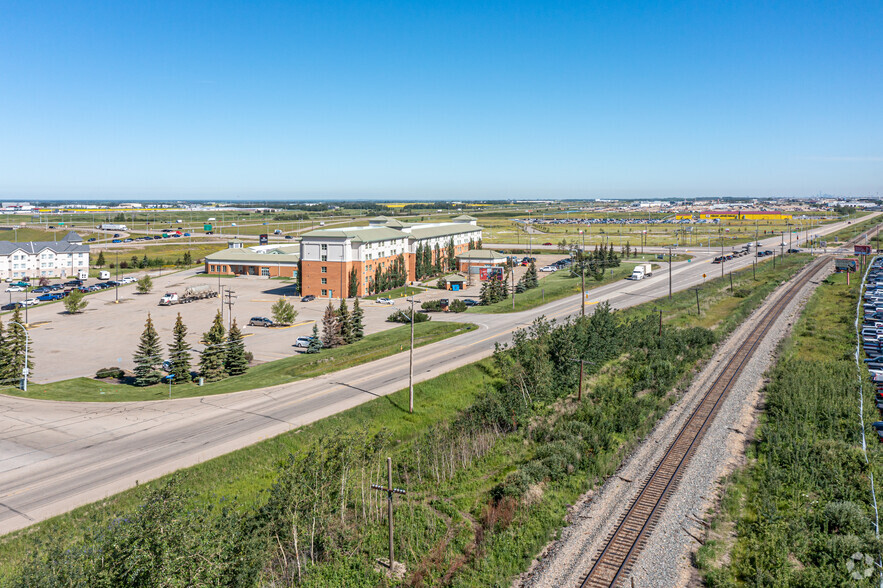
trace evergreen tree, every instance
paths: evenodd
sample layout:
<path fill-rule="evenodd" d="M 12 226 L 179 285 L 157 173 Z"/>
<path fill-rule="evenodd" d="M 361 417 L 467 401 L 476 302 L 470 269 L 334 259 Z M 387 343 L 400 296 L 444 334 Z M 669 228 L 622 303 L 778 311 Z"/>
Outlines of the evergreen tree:
<path fill-rule="evenodd" d="M 106 263 L 106 261 L 102 251 L 100 251 L 98 257 L 96 261 L 96 266 L 99 267 L 103 267 Z"/>
<path fill-rule="evenodd" d="M 188 265 L 188 266 L 193 264 L 192 257 L 190 251 L 186 251 L 184 252 L 183 261 L 183 265 Z"/>
<path fill-rule="evenodd" d="M 488 305 L 492 303 L 492 287 L 491 280 L 486 280 L 482 285 L 480 291 L 479 299 L 481 305 Z"/>
<path fill-rule="evenodd" d="M 351 319 L 351 323 L 352 341 L 358 341 L 364 337 L 363 315 L 363 311 L 360 306 L 358 297 L 355 299 Z"/>
<path fill-rule="evenodd" d="M 343 343 L 346 344 L 353 342 L 351 316 L 345 299 L 341 299 L 340 305 L 337 311 L 337 317 L 339 328 L 340 337 Z"/>
<path fill-rule="evenodd" d="M 436 273 L 442 272 L 442 258 L 440 246 L 437 242 L 434 248 L 434 263 L 433 268 Z"/>
<path fill-rule="evenodd" d="M 225 361 L 225 369 L 228 375 L 233 376 L 239 375 L 244 373 L 248 370 L 248 365 L 242 333 L 239 329 L 235 319 L 228 333 L 227 338 Z"/>
<path fill-rule="evenodd" d="M 525 275 L 525 286 L 529 289 L 538 287 L 538 276 L 536 267 L 535 262 L 531 261 L 528 267 L 528 269 Z"/>
<path fill-rule="evenodd" d="M 356 268 L 352 268 L 349 275 L 348 292 L 348 297 L 356 297 L 358 294 L 358 276 Z"/>
<path fill-rule="evenodd" d="M 23 326 L 24 322 L 21 313 L 21 307 L 17 307 L 14 312 L 12 317 L 7 326 L 6 344 L 8 363 L 8 370 L 11 379 L 17 380 L 21 379 L 24 366 L 25 349 L 27 341 L 28 355 L 28 366 L 29 375 L 33 375 L 33 341 L 29 340 L 29 336 Z"/>
<path fill-rule="evenodd" d="M 468 245 L 468 249 L 470 250 L 474 250 L 475 248 L 475 243 L 474 239 L 470 239 Z"/>
<path fill-rule="evenodd" d="M 200 375 L 210 382 L 217 381 L 225 377 L 225 360 L 226 352 L 224 343 L 225 337 L 225 331 L 220 311 L 218 311 L 212 324 L 208 332 L 203 335 L 203 340 L 206 346 L 201 355 L 200 360 Z"/>
<path fill-rule="evenodd" d="M 428 275 L 433 273 L 432 260 L 432 249 L 427 243 L 424 247 L 423 252 L 424 260 L 423 264 L 424 268 L 424 276 Z"/>
<path fill-rule="evenodd" d="M 319 336 L 318 325 L 314 323 L 311 340 L 305 352 L 311 354 L 317 353 L 321 350 L 322 346 L 322 342 Z"/>
<path fill-rule="evenodd" d="M 415 254 L 415 273 L 417 279 L 422 279 L 424 275 L 423 262 L 423 247 L 422 243 L 418 243 Z"/>
<path fill-rule="evenodd" d="M 5 385 L 14 383 L 17 379 L 10 370 L 10 363 L 9 350 L 7 344 L 7 335 L 4 331 L 2 321 L 0 319 L 0 385 Z M 10 330 L 17 328 L 16 325 L 9 325 Z"/>
<path fill-rule="evenodd" d="M 154 326 L 149 312 L 146 323 L 137 349 L 133 357 L 135 367 L 134 372 L 135 376 L 134 385 L 139 386 L 149 386 L 160 382 L 163 376 L 159 369 L 162 363 L 161 346 L 160 340 Z"/>
<path fill-rule="evenodd" d="M 477 242 L 476 243 L 476 249 L 482 249 L 483 247 L 483 243 L 482 238 L 478 238 Z"/>
<path fill-rule="evenodd" d="M 337 313 L 329 300 L 329 302 L 324 314 L 322 322 L 323 326 L 322 341 L 323 348 L 332 348 L 340 345 L 342 341 L 340 334 L 340 327 Z"/>
<path fill-rule="evenodd" d="M 190 382 L 191 358 L 190 350 L 191 346 L 186 342 L 187 329 L 182 320 L 181 314 L 178 312 L 173 331 L 173 342 L 169 345 L 170 371 L 174 376 L 173 382 L 174 384 Z"/>
<path fill-rule="evenodd" d="M 456 261 L 455 248 L 453 238 L 449 238 L 446 248 L 447 260 L 447 271 L 453 271 L 456 267 Z"/>

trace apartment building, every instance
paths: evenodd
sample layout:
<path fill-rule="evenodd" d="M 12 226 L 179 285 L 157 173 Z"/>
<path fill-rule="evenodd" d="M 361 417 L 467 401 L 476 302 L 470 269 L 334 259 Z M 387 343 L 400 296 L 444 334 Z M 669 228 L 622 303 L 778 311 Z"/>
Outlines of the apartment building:
<path fill-rule="evenodd" d="M 76 277 L 83 271 L 88 271 L 90 259 L 90 248 L 77 233 L 69 232 L 62 240 L 55 242 L 18 242 L 0 241 L 0 279 L 55 277 Z"/>
<path fill-rule="evenodd" d="M 349 293 L 350 276 L 355 269 L 357 296 L 366 295 L 377 272 L 390 271 L 400 256 L 404 259 L 408 282 L 416 278 L 416 253 L 430 247 L 434 261 L 436 245 L 443 256 L 449 244 L 453 242 L 455 256 L 468 250 L 470 245 L 481 239 L 482 230 L 475 218 L 463 214 L 449 222 L 425 223 L 406 223 L 384 217 L 371 218 L 367 226 L 315 230 L 302 235 L 300 254 L 302 294 L 330 298 L 346 297 Z"/>

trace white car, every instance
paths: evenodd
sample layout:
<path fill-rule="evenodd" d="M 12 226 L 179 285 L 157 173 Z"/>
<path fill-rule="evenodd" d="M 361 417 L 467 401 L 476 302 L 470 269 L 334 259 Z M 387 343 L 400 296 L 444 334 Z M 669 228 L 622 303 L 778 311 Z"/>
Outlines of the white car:
<path fill-rule="evenodd" d="M 26 291 L 26 288 L 25 288 L 21 286 L 10 286 L 6 288 L 6 292 L 21 292 Z"/>
<path fill-rule="evenodd" d="M 295 347 L 304 348 L 308 348 L 313 338 L 305 335 L 304 337 L 298 337 L 294 345 Z"/>
<path fill-rule="evenodd" d="M 549 265 L 543 267 L 539 270 L 542 272 L 553 272 L 557 271 L 557 268 L 553 266 Z"/>
<path fill-rule="evenodd" d="M 394 303 L 395 302 L 388 298 L 383 297 L 385 298 L 379 298 L 375 301 L 380 304 L 389 305 L 393 305 Z"/>
<path fill-rule="evenodd" d="M 36 298 L 29 298 L 25 300 L 22 303 L 23 306 L 30 306 L 38 304 L 40 301 Z"/>
<path fill-rule="evenodd" d="M 138 281 L 133 277 L 126 277 L 121 280 L 121 283 L 125 284 L 132 283 Z"/>

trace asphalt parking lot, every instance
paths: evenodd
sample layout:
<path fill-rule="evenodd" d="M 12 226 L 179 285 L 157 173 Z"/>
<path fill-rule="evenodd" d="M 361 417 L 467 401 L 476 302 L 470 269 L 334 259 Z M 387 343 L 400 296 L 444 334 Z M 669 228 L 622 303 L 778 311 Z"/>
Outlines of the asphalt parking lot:
<path fill-rule="evenodd" d="M 187 286 L 203 284 L 218 288 L 218 278 L 196 274 L 197 269 L 154 278 L 154 291 L 145 295 L 136 294 L 134 284 L 119 287 L 120 302 L 116 304 L 114 288 L 87 296 L 89 304 L 83 314 L 67 315 L 61 302 L 30 308 L 28 312 L 32 354 L 35 364 L 31 379 L 38 384 L 81 376 L 91 377 L 101 367 L 117 366 L 130 370 L 134 368 L 132 358 L 149 312 L 165 348 L 171 342 L 174 323 L 179 311 L 189 331 L 187 339 L 194 348 L 201 349 L 200 337 L 208 330 L 220 305 L 220 297 L 165 307 L 157 306 L 164 292 L 182 291 Z M 311 334 L 314 323 L 318 321 L 321 332 L 321 319 L 328 301 L 317 300 L 304 304 L 293 293 L 293 285 L 282 281 L 253 278 L 221 278 L 220 283 L 226 290 L 232 288 L 236 295 L 232 311 L 245 336 L 246 348 L 253 353 L 256 363 L 284 358 L 299 352 L 292 346 L 297 337 Z M 280 328 L 248 326 L 248 320 L 254 316 L 271 317 L 271 304 L 286 294 L 299 314 L 293 326 Z M 390 306 L 363 299 L 360 304 L 365 311 L 365 334 L 375 333 L 399 325 L 384 321 L 391 312 Z M 230 323 L 226 304 L 224 310 L 225 327 Z M 11 314 L 5 313 L 4 322 L 9 320 Z M 400 300 L 395 306 L 405 307 Z"/>

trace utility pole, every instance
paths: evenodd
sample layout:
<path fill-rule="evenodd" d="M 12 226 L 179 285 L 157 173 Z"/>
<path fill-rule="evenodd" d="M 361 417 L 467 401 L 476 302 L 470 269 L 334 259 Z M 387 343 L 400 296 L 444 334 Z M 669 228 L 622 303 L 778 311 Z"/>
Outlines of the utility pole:
<path fill-rule="evenodd" d="M 661 337 L 662 331 L 662 318 L 663 310 L 661 309 L 656 309 L 657 312 L 659 312 L 659 329 L 658 336 Z"/>
<path fill-rule="evenodd" d="M 414 340 L 414 303 L 413 292 L 411 298 L 410 335 L 409 369 L 409 412 L 414 413 L 414 397 L 413 374 L 413 362 Z"/>
<path fill-rule="evenodd" d="M 220 292 L 219 296 L 220 304 L 221 322 L 223 323 L 224 301 L 224 299 L 223 286 L 220 287 Z"/>
<path fill-rule="evenodd" d="M 119 272 L 120 268 L 119 261 L 119 251 L 116 254 L 116 263 L 115 298 L 115 303 L 119 303 Z"/>
<path fill-rule="evenodd" d="M 229 322 L 228 331 L 232 326 L 232 305 L 234 304 L 236 296 L 235 295 L 235 291 L 231 290 L 228 288 L 225 293 L 227 298 L 226 303 L 228 306 L 228 324 Z"/>
<path fill-rule="evenodd" d="M 393 487 L 392 482 L 392 473 L 391 458 L 387 457 L 387 463 L 388 479 L 386 487 L 376 484 L 372 484 L 370 488 L 380 491 L 386 492 L 388 501 L 389 538 L 389 569 L 391 575 L 394 568 L 394 536 L 393 513 L 393 494 L 399 494 L 404 495 L 407 493 L 405 490 Z"/>

